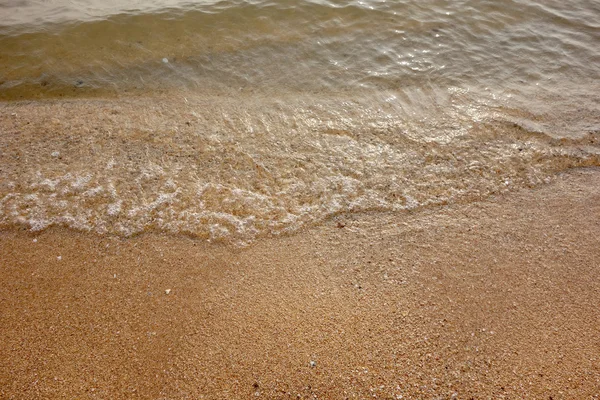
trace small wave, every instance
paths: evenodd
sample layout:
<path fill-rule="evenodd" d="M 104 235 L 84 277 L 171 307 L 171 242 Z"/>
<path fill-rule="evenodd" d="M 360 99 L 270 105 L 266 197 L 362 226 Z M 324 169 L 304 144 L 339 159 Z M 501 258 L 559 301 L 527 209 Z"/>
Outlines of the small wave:
<path fill-rule="evenodd" d="M 559 139 L 527 130 L 515 123 L 501 121 L 497 110 L 491 110 L 477 122 L 458 114 L 419 123 L 394 111 L 375 99 L 354 100 L 313 98 L 293 99 L 210 99 L 189 97 L 185 99 L 143 99 L 38 103 L 5 106 L 14 115 L 3 120 L 2 182 L 0 186 L 0 225 L 42 230 L 52 225 L 125 237 L 153 230 L 208 239 L 245 243 L 261 236 L 291 233 L 340 213 L 409 210 L 463 201 L 472 201 L 520 187 L 536 185 L 549 180 L 557 172 L 573 167 L 600 165 L 598 133 L 591 133 L 576 139 Z"/>

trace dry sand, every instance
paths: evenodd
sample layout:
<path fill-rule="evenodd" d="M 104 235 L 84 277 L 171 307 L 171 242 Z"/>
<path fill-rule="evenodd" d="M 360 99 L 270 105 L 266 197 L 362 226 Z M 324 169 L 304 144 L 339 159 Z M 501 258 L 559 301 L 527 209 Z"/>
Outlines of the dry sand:
<path fill-rule="evenodd" d="M 321 226 L 290 237 L 264 239 L 243 250 L 184 238 L 147 235 L 125 240 L 55 229 L 34 235 L 24 231 L 0 232 L 0 397 L 8 399 L 65 398 L 231 399 L 240 398 L 484 398 L 587 399 L 600 397 L 600 169 L 579 169 L 559 176 L 553 183 L 471 204 L 454 205 L 411 213 L 340 216 Z"/>

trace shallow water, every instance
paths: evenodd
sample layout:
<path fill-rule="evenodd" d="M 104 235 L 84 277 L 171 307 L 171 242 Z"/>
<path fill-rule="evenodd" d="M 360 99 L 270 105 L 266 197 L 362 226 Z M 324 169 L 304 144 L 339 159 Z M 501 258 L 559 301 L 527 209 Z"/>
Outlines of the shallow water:
<path fill-rule="evenodd" d="M 390 211 L 485 198 L 490 194 L 543 182 L 568 167 L 599 164 L 600 100 L 600 6 L 595 1 L 428 1 L 207 1 L 191 3 L 168 0 L 132 2 L 125 9 L 116 2 L 26 1 L 0 3 L 0 100 L 4 100 L 0 124 L 0 223 L 39 229 L 54 225 L 125 235 L 154 230 L 211 238 L 234 238 L 242 242 L 264 234 L 291 232 L 339 213 L 375 210 Z"/>

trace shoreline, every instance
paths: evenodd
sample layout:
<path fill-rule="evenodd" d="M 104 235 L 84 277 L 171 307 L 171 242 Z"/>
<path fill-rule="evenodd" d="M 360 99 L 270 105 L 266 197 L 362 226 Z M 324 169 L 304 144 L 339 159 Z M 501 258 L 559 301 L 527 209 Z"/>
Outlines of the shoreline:
<path fill-rule="evenodd" d="M 0 231 L 2 342 L 0 349 L 0 396 L 6 398 L 250 398 L 432 398 L 438 396 L 464 398 L 587 398 L 600 394 L 600 247 L 600 168 L 585 168 L 562 173 L 550 184 L 492 197 L 478 203 L 457 204 L 403 213 L 344 215 L 290 236 L 261 239 L 244 249 L 152 233 L 124 239 L 53 228 L 34 235 L 22 230 Z"/>
<path fill-rule="evenodd" d="M 348 108 L 335 99 L 305 108 L 302 98 L 286 104 L 258 100 L 247 105 L 236 98 L 224 98 L 216 105 L 205 99 L 180 98 L 172 102 L 137 99 L 129 102 L 97 101 L 38 103 L 5 106 L 0 122 L 5 132 L 1 141 L 0 224 L 4 227 L 23 225 L 39 231 L 53 225 L 126 237 L 149 231 L 187 234 L 214 241 L 234 241 L 242 244 L 260 237 L 301 231 L 304 227 L 318 224 L 334 215 L 357 212 L 406 210 L 473 200 L 547 182 L 555 173 L 574 167 L 599 166 L 598 135 L 592 133 L 576 138 L 557 138 L 525 128 L 498 115 L 477 123 L 461 118 L 428 122 L 421 126 L 390 111 L 384 119 L 367 99 Z"/>

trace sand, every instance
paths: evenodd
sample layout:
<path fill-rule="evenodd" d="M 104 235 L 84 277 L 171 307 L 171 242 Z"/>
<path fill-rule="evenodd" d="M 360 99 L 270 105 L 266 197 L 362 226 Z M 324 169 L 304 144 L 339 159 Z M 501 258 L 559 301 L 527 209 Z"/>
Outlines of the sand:
<path fill-rule="evenodd" d="M 341 216 L 293 236 L 263 239 L 243 249 L 186 238 L 149 234 L 128 239 L 82 233 L 54 228 L 37 234 L 13 230 L 0 232 L 0 397 L 8 399 L 66 398 L 225 399 L 246 398 L 480 398 L 591 399 L 600 395 L 600 169 L 578 169 L 560 175 L 550 184 L 495 197 L 482 202 L 437 207 L 410 213 Z"/>

